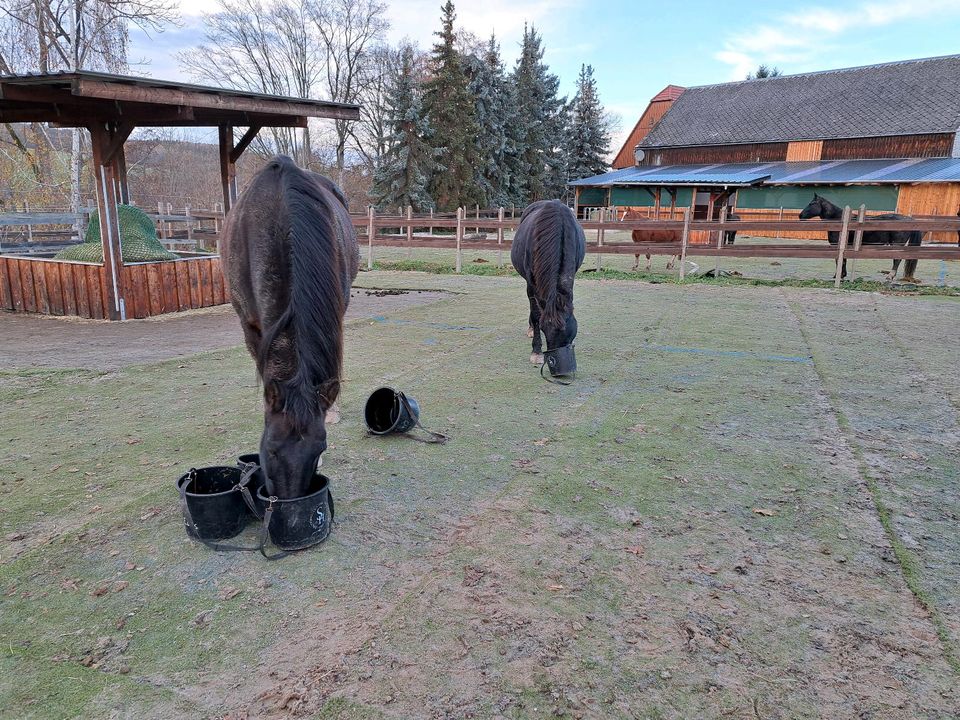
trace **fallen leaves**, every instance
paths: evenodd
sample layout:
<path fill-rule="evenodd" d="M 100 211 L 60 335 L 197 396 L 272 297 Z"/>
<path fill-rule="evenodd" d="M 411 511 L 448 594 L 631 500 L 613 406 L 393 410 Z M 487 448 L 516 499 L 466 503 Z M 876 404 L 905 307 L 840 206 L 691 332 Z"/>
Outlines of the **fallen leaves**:
<path fill-rule="evenodd" d="M 22 532 L 14 532 L 5 536 L 5 540 L 9 542 L 13 542 L 17 541 L 22 540 L 27 536 Z"/>
<path fill-rule="evenodd" d="M 757 507 L 752 510 L 755 514 L 768 517 L 776 516 L 778 514 L 775 510 L 764 508 Z"/>
<path fill-rule="evenodd" d="M 554 592 L 564 590 L 565 586 L 561 584 L 550 584 L 548 587 L 549 590 Z"/>
<path fill-rule="evenodd" d="M 646 426 L 642 423 L 637 423 L 637 424 L 627 429 L 630 431 L 639 434 L 646 434 L 647 430 Z"/>
<path fill-rule="evenodd" d="M 220 600 L 229 600 L 235 597 L 241 593 L 240 589 L 233 587 L 226 587 L 221 589 L 217 596 Z"/>
<path fill-rule="evenodd" d="M 626 552 L 633 555 L 638 556 L 642 555 L 644 552 L 643 546 L 636 545 L 635 546 L 631 546 L 624 548 Z"/>
<path fill-rule="evenodd" d="M 533 442 L 534 445 L 539 447 L 543 447 L 549 442 L 549 438 L 544 437 L 540 439 Z"/>

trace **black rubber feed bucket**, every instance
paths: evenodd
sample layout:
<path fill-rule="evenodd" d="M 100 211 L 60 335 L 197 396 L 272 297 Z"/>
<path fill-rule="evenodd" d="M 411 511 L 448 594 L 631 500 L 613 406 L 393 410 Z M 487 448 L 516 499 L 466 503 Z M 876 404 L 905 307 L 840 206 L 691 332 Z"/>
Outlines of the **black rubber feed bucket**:
<path fill-rule="evenodd" d="M 252 470 L 248 483 L 249 490 L 255 505 L 258 509 L 257 518 L 262 518 L 265 507 L 265 504 L 261 503 L 258 496 L 260 488 L 266 488 L 265 475 L 261 466 L 259 453 L 249 453 L 238 456 L 237 466 L 241 471 Z"/>
<path fill-rule="evenodd" d="M 573 343 L 562 347 L 544 351 L 545 361 L 547 366 L 552 376 L 560 376 L 573 375 L 577 368 L 574 347 Z"/>
<path fill-rule="evenodd" d="M 292 499 L 281 499 L 267 497 L 265 488 L 261 488 L 258 494 L 258 501 L 266 507 L 265 521 L 270 538 L 274 545 L 284 550 L 301 550 L 323 542 L 329 536 L 334 515 L 333 499 L 329 489 L 329 478 L 321 474 L 315 474 L 312 480 L 306 496 Z"/>
<path fill-rule="evenodd" d="M 365 422 L 370 432 L 374 434 L 381 435 L 392 433 L 403 433 L 411 430 L 416 426 L 419 419 L 420 409 L 419 405 L 415 399 L 391 387 L 381 387 L 371 393 L 365 405 L 364 416 Z"/>
<path fill-rule="evenodd" d="M 242 474 L 238 467 L 214 466 L 191 470 L 179 478 L 177 485 L 181 498 L 186 532 L 193 538 L 205 541 L 216 541 L 231 538 L 240 533 L 253 516 L 239 488 Z"/>

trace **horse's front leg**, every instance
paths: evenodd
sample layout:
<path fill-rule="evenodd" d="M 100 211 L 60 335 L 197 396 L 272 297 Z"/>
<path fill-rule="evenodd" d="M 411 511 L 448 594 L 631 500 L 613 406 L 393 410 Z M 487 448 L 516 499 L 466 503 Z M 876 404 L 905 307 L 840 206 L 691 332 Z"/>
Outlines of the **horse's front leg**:
<path fill-rule="evenodd" d="M 540 326 L 540 309 L 534 294 L 534 289 L 528 281 L 527 287 L 527 291 L 530 308 L 529 322 L 532 333 L 532 352 L 530 356 L 530 362 L 535 365 L 541 365 L 545 362 L 542 350 L 542 342 Z"/>
<path fill-rule="evenodd" d="M 635 254 L 635 263 L 633 267 L 632 266 L 631 271 L 635 271 L 638 269 L 640 262 L 640 254 L 638 253 L 639 254 Z M 649 254 L 647 257 L 649 261 Z"/>
<path fill-rule="evenodd" d="M 646 257 L 646 261 L 645 268 L 648 273 L 651 269 L 652 263 L 652 258 L 651 254 L 646 254 L 645 259 Z"/>

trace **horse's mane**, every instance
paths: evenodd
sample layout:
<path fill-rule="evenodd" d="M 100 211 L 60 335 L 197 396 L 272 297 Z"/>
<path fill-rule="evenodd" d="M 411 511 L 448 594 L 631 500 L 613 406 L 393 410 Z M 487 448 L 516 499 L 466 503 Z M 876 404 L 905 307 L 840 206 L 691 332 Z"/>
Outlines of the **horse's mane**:
<path fill-rule="evenodd" d="M 565 260 L 570 261 L 564 254 L 576 252 L 573 244 L 576 237 L 576 228 L 569 227 L 574 221 L 568 208 L 557 200 L 542 203 L 532 220 L 532 274 L 541 304 L 541 325 L 559 329 L 572 309 L 572 293 L 560 279 Z M 571 248 L 564 247 L 569 243 Z"/>
<path fill-rule="evenodd" d="M 288 157 L 275 159 L 280 172 L 280 202 L 286 208 L 289 267 L 289 304 L 274 324 L 265 330 L 259 350 L 259 366 L 265 369 L 274 343 L 281 332 L 290 332 L 297 363 L 293 376 L 279 382 L 284 408 L 296 426 L 302 428 L 334 402 L 339 394 L 342 356 L 342 318 L 343 314 L 342 279 L 338 275 L 340 248 L 335 229 L 335 213 L 324 190 L 312 176 L 302 171 Z"/>

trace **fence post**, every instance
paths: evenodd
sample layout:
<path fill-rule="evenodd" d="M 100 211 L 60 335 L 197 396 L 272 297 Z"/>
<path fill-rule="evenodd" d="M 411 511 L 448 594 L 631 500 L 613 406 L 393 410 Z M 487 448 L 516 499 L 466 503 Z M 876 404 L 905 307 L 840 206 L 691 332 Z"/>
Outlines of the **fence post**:
<path fill-rule="evenodd" d="M 434 231 L 434 227 L 433 229 L 432 223 L 429 228 L 429 235 L 433 237 Z M 434 215 L 434 210 L 431 206 L 430 211 L 430 218 L 432 222 Z"/>
<path fill-rule="evenodd" d="M 368 247 L 367 270 L 373 270 L 373 238 L 375 231 L 375 213 L 374 206 L 370 205 L 368 209 Z"/>
<path fill-rule="evenodd" d="M 858 227 L 854 235 L 854 251 L 859 251 L 861 248 L 863 232 L 862 227 L 865 217 L 865 204 L 861 204 L 859 210 L 857 219 Z M 851 282 L 855 279 L 854 274 L 855 270 L 856 258 L 851 259 L 848 275 L 848 278 Z"/>
<path fill-rule="evenodd" d="M 725 235 L 725 227 L 728 208 L 725 204 L 721 209 L 720 214 L 720 221 L 717 242 L 717 248 L 719 252 L 722 249 Z M 715 279 L 719 278 L 721 270 L 720 271 L 721 256 L 718 254 L 716 258 L 715 273 Z"/>
<path fill-rule="evenodd" d="M 601 226 L 597 230 L 597 239 L 598 249 L 596 263 L 596 270 L 599 271 L 602 269 L 602 254 L 601 250 L 603 246 L 604 234 L 604 230 L 602 226 L 604 222 L 607 209 L 601 207 L 598 221 Z"/>
<path fill-rule="evenodd" d="M 408 205 L 406 214 L 407 222 L 407 230 L 406 234 L 407 242 L 407 257 L 411 259 L 412 255 L 413 229 L 412 218 L 412 206 Z"/>
<path fill-rule="evenodd" d="M 185 215 L 187 219 L 187 239 L 192 241 L 193 237 L 193 220 L 191 214 L 191 206 L 186 204 L 185 209 Z"/>
<path fill-rule="evenodd" d="M 479 204 L 476 204 L 475 209 L 476 207 L 476 219 L 477 223 L 479 223 L 480 217 L 480 211 Z M 476 234 L 479 234 L 480 230 L 479 224 L 475 229 Z"/>
<path fill-rule="evenodd" d="M 679 278 L 682 283 L 685 279 L 685 261 L 689 235 L 691 217 L 690 206 L 684 208 L 684 222 L 681 240 L 681 250 Z"/>
<path fill-rule="evenodd" d="M 455 269 L 457 274 L 461 273 L 462 269 L 462 250 L 461 245 L 463 237 L 463 222 L 465 213 L 463 207 L 457 207 L 457 213 L 456 236 L 456 265 Z"/>
<path fill-rule="evenodd" d="M 32 243 L 33 241 L 32 229 L 32 225 L 28 222 L 27 226 L 28 242 Z M 24 212 L 29 214 L 30 210 L 28 201 L 24 201 Z"/>
<path fill-rule="evenodd" d="M 161 217 L 159 217 L 158 222 L 160 230 L 161 240 L 167 240 L 167 234 L 166 225 Z M 163 205 L 162 201 L 158 201 L 157 206 L 158 211 L 158 215 L 161 216 L 164 214 Z"/>
<path fill-rule="evenodd" d="M 504 236 L 503 227 L 502 227 L 504 219 L 504 208 L 501 206 L 498 211 L 498 220 L 499 224 L 497 232 L 498 251 L 497 260 L 498 268 L 503 268 L 502 249 L 502 245 Z"/>
<path fill-rule="evenodd" d="M 845 206 L 842 217 L 842 227 L 840 234 L 838 245 L 837 267 L 835 277 L 835 288 L 840 288 L 843 271 L 844 256 L 847 244 L 847 239 L 849 223 L 851 215 L 851 210 L 850 206 Z"/>
<path fill-rule="evenodd" d="M 784 209 L 782 206 L 779 209 L 778 222 L 782 223 L 783 219 Z M 778 228 L 777 230 L 776 239 L 780 239 L 781 235 L 781 230 Z"/>

